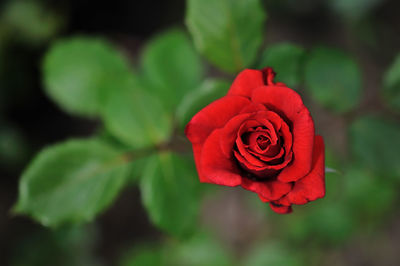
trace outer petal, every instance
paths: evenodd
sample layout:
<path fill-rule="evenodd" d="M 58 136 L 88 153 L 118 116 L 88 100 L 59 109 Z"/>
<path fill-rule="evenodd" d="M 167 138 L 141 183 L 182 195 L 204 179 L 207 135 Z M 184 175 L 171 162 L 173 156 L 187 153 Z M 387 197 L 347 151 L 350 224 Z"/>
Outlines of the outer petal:
<path fill-rule="evenodd" d="M 252 102 L 256 103 L 260 103 L 266 105 L 268 109 L 271 109 L 279 114 L 283 114 L 289 121 L 293 121 L 297 116 L 298 112 L 300 112 L 305 107 L 299 94 L 290 88 L 279 86 L 273 85 L 268 86 L 264 86 L 256 88 L 253 90 L 251 98 Z"/>
<path fill-rule="evenodd" d="M 227 124 L 223 127 L 221 132 L 220 135 L 220 143 L 222 151 L 226 157 L 231 157 L 233 153 L 233 149 L 237 136 L 237 132 L 244 122 L 252 116 L 252 114 L 246 113 L 242 114 L 240 114 L 236 116 L 229 120 Z"/>
<path fill-rule="evenodd" d="M 292 210 L 291 206 L 278 205 L 271 202 L 270 205 L 271 209 L 275 212 L 279 214 L 287 214 L 292 212 Z"/>
<path fill-rule="evenodd" d="M 290 183 L 282 183 L 278 181 L 274 180 L 262 181 L 254 181 L 248 178 L 244 177 L 242 180 L 242 182 L 241 186 L 246 189 L 255 192 L 260 196 L 268 200 L 268 201 L 277 200 L 289 192 L 292 188 L 292 184 Z"/>
<path fill-rule="evenodd" d="M 282 214 L 287 214 L 292 212 L 291 204 L 287 199 L 286 195 L 279 199 L 271 202 L 271 201 L 266 198 L 265 198 L 260 195 L 259 194 L 260 199 L 264 202 L 270 202 L 270 205 L 271 209 L 277 213 Z"/>
<path fill-rule="evenodd" d="M 251 104 L 247 106 L 241 110 L 241 113 L 254 113 L 260 111 L 268 111 L 266 107 L 262 104 L 256 103 L 251 103 Z"/>
<path fill-rule="evenodd" d="M 192 146 L 194 157 L 195 163 L 199 177 L 200 182 L 207 183 L 213 183 L 212 181 L 208 179 L 202 174 L 202 170 L 200 165 L 201 155 L 202 148 L 203 144 L 193 144 Z"/>
<path fill-rule="evenodd" d="M 203 143 L 213 130 L 223 127 L 232 117 L 239 113 L 243 108 L 251 103 L 247 98 L 239 96 L 225 96 L 213 102 L 204 108 L 195 115 L 187 125 L 185 129 L 185 133 L 188 138 L 192 143 Z"/>
<path fill-rule="evenodd" d="M 310 201 L 312 201 L 325 196 L 325 169 L 324 146 L 324 142 L 322 136 L 316 136 L 315 140 L 313 156 L 312 165 L 312 169 L 310 173 L 295 183 L 293 190 L 289 192 L 287 196 L 290 202 L 294 204 L 304 204 Z"/>
<path fill-rule="evenodd" d="M 262 70 L 258 70 L 246 69 L 241 72 L 238 75 L 232 84 L 230 90 L 229 90 L 227 95 L 238 95 L 251 98 L 252 92 L 255 88 L 265 85 L 265 83 L 264 74 Z"/>
<path fill-rule="evenodd" d="M 291 206 L 292 204 L 288 199 L 286 194 L 285 196 L 284 196 L 281 198 L 275 201 L 272 202 L 276 205 Z"/>
<path fill-rule="evenodd" d="M 226 157 L 223 153 L 221 149 L 220 141 L 220 137 L 221 129 L 217 129 L 211 133 L 205 142 L 203 148 L 201 152 L 200 164 L 201 174 L 203 179 L 211 182 L 216 184 L 228 186 L 236 186 L 241 184 L 242 177 L 240 175 L 240 171 L 237 166 L 233 160 Z"/>
<path fill-rule="evenodd" d="M 312 155 L 314 139 L 314 123 L 308 110 L 304 105 L 299 95 L 294 91 L 286 87 L 272 86 L 265 86 L 254 89 L 252 96 L 252 101 L 261 103 L 278 113 L 285 118 L 291 127 L 293 138 L 293 144 L 292 148 L 294 155 L 293 162 L 278 175 L 278 180 L 282 182 L 290 182 L 295 181 L 305 176 L 310 171 L 312 162 Z"/>

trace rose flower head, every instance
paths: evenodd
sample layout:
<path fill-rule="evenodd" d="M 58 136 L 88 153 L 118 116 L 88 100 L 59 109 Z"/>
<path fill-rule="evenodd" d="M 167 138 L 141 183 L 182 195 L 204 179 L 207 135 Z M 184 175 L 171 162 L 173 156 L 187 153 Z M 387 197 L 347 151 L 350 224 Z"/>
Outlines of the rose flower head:
<path fill-rule="evenodd" d="M 275 74 L 271 67 L 260 70 L 247 69 L 238 74 L 226 96 L 214 101 L 196 114 L 186 126 L 185 133 L 192 144 L 197 171 L 201 182 L 211 183 L 228 186 L 239 186 L 256 193 L 262 201 L 269 202 L 271 209 L 278 213 L 290 213 L 292 204 L 303 204 L 325 196 L 325 177 L 324 144 L 323 138 L 315 134 L 314 123 L 309 111 L 304 105 L 300 96 L 293 90 L 282 83 L 273 83 Z"/>

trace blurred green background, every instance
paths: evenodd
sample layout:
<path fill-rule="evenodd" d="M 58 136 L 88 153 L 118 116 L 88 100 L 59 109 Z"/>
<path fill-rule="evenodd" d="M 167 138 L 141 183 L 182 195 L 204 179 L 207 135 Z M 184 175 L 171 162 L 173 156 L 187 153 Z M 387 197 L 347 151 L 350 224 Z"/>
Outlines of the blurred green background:
<path fill-rule="evenodd" d="M 142 191 L 152 185 L 163 191 L 165 184 L 156 179 L 136 186 L 136 177 L 128 181 L 109 208 L 102 211 L 94 221 L 78 225 L 64 224 L 52 230 L 28 217 L 13 214 L 11 210 L 18 197 L 18 183 L 24 168 L 43 147 L 71 138 L 86 137 L 95 134 L 112 142 L 118 142 L 103 129 L 102 122 L 95 116 L 97 105 L 73 105 L 81 95 L 72 97 L 68 103 L 56 101 L 63 95 L 46 93 L 44 88 L 75 66 L 75 59 L 82 58 L 82 69 L 93 69 L 93 75 L 101 76 L 106 67 L 118 61 L 111 50 L 115 49 L 132 65 L 142 64 L 143 77 L 160 97 L 167 97 L 172 89 L 166 85 L 173 84 L 178 93 L 188 87 L 201 87 L 184 96 L 181 105 L 173 99 L 162 108 L 170 111 L 177 106 L 178 129 L 190 119 L 190 115 L 213 99 L 222 96 L 237 70 L 217 47 L 199 47 L 202 36 L 193 36 L 198 48 L 206 57 L 192 56 L 191 43 L 187 44 L 185 20 L 192 31 L 201 19 L 193 8 L 190 18 L 185 18 L 187 3 L 183 0 L 126 1 L 51 0 L 9 0 L 0 3 L 0 265 L 150 265 L 361 265 L 400 265 L 400 207 L 400 39 L 400 2 L 395 0 L 305 0 L 261 1 L 268 17 L 264 22 L 258 9 L 242 17 L 244 25 L 258 24 L 252 20 L 258 16 L 263 24 L 262 38 L 248 37 L 262 48 L 243 52 L 246 66 L 260 68 L 270 65 L 276 69 L 278 80 L 297 90 L 311 110 L 318 134 L 324 136 L 327 148 L 326 165 L 333 170 L 326 173 L 327 197 L 303 206 L 295 206 L 293 214 L 283 216 L 275 214 L 252 193 L 238 188 L 227 188 L 203 184 L 200 202 L 186 195 L 182 203 L 174 194 L 169 196 L 179 204 L 160 211 L 169 212 L 178 220 L 159 220 L 151 204 L 156 204 L 144 196 Z M 113 123 L 114 112 L 106 113 L 105 123 L 123 142 L 139 148 L 148 140 L 134 139 Z M 171 156 L 170 164 L 176 166 L 173 173 L 185 175 L 192 172 L 193 163 L 189 153 L 186 162 Z M 168 62 L 178 54 L 183 63 L 176 67 L 186 75 L 177 75 L 161 64 L 160 58 Z M 190 220 L 184 213 L 172 212 L 173 207 L 186 209 L 199 215 L 188 225 L 177 225 L 177 221 Z M 174 148 L 186 150 L 187 142 L 179 138 Z M 48 51 L 70 50 L 67 56 L 54 52 L 44 61 Z M 180 226 L 193 227 L 189 234 L 183 233 Z M 78 48 L 89 44 L 91 54 Z M 65 86 L 82 85 L 67 79 Z M 114 64 L 118 73 L 125 65 Z M 190 59 L 194 63 L 186 68 L 184 62 Z M 94 37 L 102 39 L 92 42 L 84 40 Z M 102 46 L 103 39 L 114 48 Z M 108 84 L 114 80 L 102 80 L 101 85 Z M 79 35 L 71 42 L 62 40 Z M 139 160 L 134 169 L 142 168 Z M 155 173 L 161 175 L 162 170 L 155 168 Z M 150 176 L 149 170 L 144 170 L 143 175 Z M 155 139 L 164 139 L 161 132 Z M 116 99 L 114 104 L 118 104 L 124 99 Z M 87 119 L 75 115 L 84 113 Z M 204 76 L 212 77 L 204 82 Z"/>

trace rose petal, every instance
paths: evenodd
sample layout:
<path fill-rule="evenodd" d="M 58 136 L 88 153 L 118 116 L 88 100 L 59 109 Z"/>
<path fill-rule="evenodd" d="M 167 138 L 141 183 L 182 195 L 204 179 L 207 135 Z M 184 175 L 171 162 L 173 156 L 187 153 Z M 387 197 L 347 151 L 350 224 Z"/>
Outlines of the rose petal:
<path fill-rule="evenodd" d="M 264 154 L 267 156 L 275 156 L 281 152 L 282 148 L 280 143 L 278 143 L 274 145 L 270 145 L 266 148 L 268 149 L 265 149 Z"/>
<path fill-rule="evenodd" d="M 264 75 L 262 71 L 260 70 L 246 69 L 242 71 L 241 71 L 236 78 L 232 84 L 230 90 L 229 90 L 227 95 L 238 95 L 251 98 L 252 92 L 255 88 L 265 85 Z"/>
<path fill-rule="evenodd" d="M 273 203 L 274 202 L 270 202 L 270 206 L 273 211 L 279 214 L 287 214 L 292 212 L 292 210 L 291 206 L 278 205 Z"/>
<path fill-rule="evenodd" d="M 272 144 L 276 143 L 278 139 L 276 135 L 275 128 L 273 124 L 267 119 L 270 112 L 268 111 L 262 111 L 258 112 L 247 121 L 243 123 L 237 132 L 237 136 L 236 143 L 239 150 L 240 154 L 250 161 L 253 165 L 260 165 L 259 159 L 250 154 L 242 140 L 242 137 L 250 128 L 260 126 L 265 126 L 269 132 L 269 134 Z M 259 118 L 262 117 L 263 119 Z"/>
<path fill-rule="evenodd" d="M 275 127 L 271 122 L 266 119 L 262 119 L 262 120 L 257 119 L 257 121 L 259 121 L 260 126 L 263 126 L 267 129 L 265 130 L 257 130 L 254 132 L 261 132 L 268 133 L 267 137 L 272 145 L 276 144 L 278 141 L 277 131 Z M 256 120 L 256 117 L 255 118 Z"/>
<path fill-rule="evenodd" d="M 277 136 L 276 136 L 278 132 L 282 132 L 285 133 L 284 137 L 292 138 L 291 137 L 293 136 L 291 136 L 289 128 L 286 122 L 287 121 L 284 121 L 280 115 L 275 112 L 271 111 L 258 111 L 254 118 L 262 124 L 266 126 L 269 124 L 273 124 L 273 131 L 274 135 L 272 140 L 271 138 L 271 144 L 276 144 L 277 140 L 278 140 Z"/>
<path fill-rule="evenodd" d="M 222 129 L 221 133 L 220 134 L 220 143 L 222 151 L 226 157 L 230 158 L 232 156 L 233 150 L 234 145 L 237 137 L 237 133 L 245 121 L 249 119 L 252 115 L 253 114 L 243 113 L 245 114 L 240 114 L 234 117 L 230 120 L 228 122 Z"/>
<path fill-rule="evenodd" d="M 273 160 L 274 161 L 284 160 L 282 158 L 283 154 L 284 156 L 285 151 L 282 147 L 279 152 L 276 155 L 272 156 L 265 156 L 261 154 L 258 154 L 250 150 L 249 151 L 251 154 L 255 156 L 259 159 L 270 164 L 274 164 Z"/>
<path fill-rule="evenodd" d="M 249 160 L 243 156 L 238 152 L 234 150 L 234 155 L 241 167 L 244 172 L 249 172 L 249 173 L 261 178 L 265 178 L 274 176 L 278 173 L 279 169 L 271 169 L 265 164 L 259 160 L 253 158 L 253 160 Z"/>
<path fill-rule="evenodd" d="M 292 148 L 294 155 L 294 161 L 278 175 L 278 179 L 282 182 L 290 182 L 295 181 L 305 176 L 310 171 L 312 162 L 312 154 L 314 138 L 314 124 L 312 119 L 308 110 L 304 105 L 299 95 L 294 91 L 286 87 L 270 86 L 266 86 L 254 89 L 252 96 L 252 101 L 264 104 L 269 108 L 275 111 L 285 118 L 291 124 L 293 140 Z"/>
<path fill-rule="evenodd" d="M 202 148 L 200 163 L 201 173 L 203 177 L 213 183 L 221 185 L 230 186 L 236 186 L 241 184 L 242 177 L 240 175 L 240 171 L 236 164 L 233 160 L 226 157 L 223 153 L 221 149 L 220 140 L 221 129 L 217 129 L 211 133 L 204 143 L 203 150 Z"/>
<path fill-rule="evenodd" d="M 241 139 L 239 136 L 236 140 L 236 144 L 238 148 L 239 152 L 236 152 L 235 150 L 235 156 L 240 155 L 240 157 L 243 157 L 244 159 L 245 160 L 252 165 L 256 166 L 257 167 L 262 167 L 266 166 L 265 163 L 264 163 L 256 157 L 250 154 L 246 147 L 241 140 Z"/>
<path fill-rule="evenodd" d="M 254 166 L 262 167 L 266 166 L 265 164 L 256 157 L 250 154 L 247 148 L 249 148 L 243 142 L 241 137 L 249 128 L 261 125 L 255 120 L 249 120 L 244 123 L 241 126 L 237 132 L 236 141 L 236 145 L 238 149 L 241 156 L 242 157 L 250 164 Z M 270 123 L 270 126 L 273 131 L 273 127 Z M 252 169 L 251 165 L 248 169 Z M 241 158 L 237 159 L 241 160 Z M 244 163 L 247 165 L 245 161 Z"/>
<path fill-rule="evenodd" d="M 278 164 L 268 164 L 258 159 L 255 156 L 249 155 L 245 157 L 238 152 L 234 150 L 234 154 L 236 158 L 237 159 L 244 170 L 247 170 L 253 173 L 259 177 L 271 177 L 271 174 L 277 174 L 277 171 L 279 171 L 285 167 L 289 164 L 292 158 L 292 153 L 288 153 L 290 154 L 284 158 L 283 162 L 282 162 Z M 267 176 L 264 176 L 264 173 L 268 173 Z"/>
<path fill-rule="evenodd" d="M 258 195 L 261 201 L 266 202 L 270 202 L 270 200 L 269 199 L 264 197 L 259 194 Z"/>
<path fill-rule="evenodd" d="M 325 173 L 324 142 L 321 136 L 317 135 L 315 138 L 313 157 L 312 164 L 312 169 L 310 173 L 301 179 L 296 182 L 291 192 L 289 192 L 287 196 L 290 202 L 294 204 L 304 204 L 311 201 L 321 198 L 325 196 Z"/>
<path fill-rule="evenodd" d="M 281 144 L 287 152 L 291 151 L 292 150 L 293 140 L 293 136 L 291 132 L 290 131 L 289 127 L 286 123 L 282 123 L 281 126 L 280 132 L 282 136 L 283 140 L 283 145 Z"/>
<path fill-rule="evenodd" d="M 278 138 L 275 131 L 280 129 L 283 123 L 285 123 L 279 115 L 274 112 L 268 111 L 261 111 L 256 113 L 240 126 L 237 134 L 236 145 L 239 152 L 234 152 L 235 157 L 239 162 L 243 169 L 258 177 L 262 178 L 266 178 L 271 177 L 277 174 L 282 169 L 288 165 L 291 161 L 292 157 L 292 153 L 290 151 L 286 153 L 285 158 L 278 164 L 267 164 L 266 161 L 262 161 L 259 156 L 254 155 L 254 153 L 250 153 L 249 147 L 242 142 L 242 138 L 243 134 L 251 128 L 255 127 L 262 126 L 266 127 L 270 133 L 271 138 L 273 143 L 277 143 Z M 289 134 L 288 138 L 291 138 L 291 135 Z M 289 145 L 291 140 L 288 140 Z"/>
<path fill-rule="evenodd" d="M 242 177 L 242 182 L 241 186 L 246 189 L 254 192 L 258 194 L 264 198 L 269 200 L 269 201 L 278 199 L 289 192 L 292 188 L 292 184 L 290 183 L 283 183 L 276 180 L 256 181 L 254 181 L 248 178 L 244 177 L 243 179 Z"/>
<path fill-rule="evenodd" d="M 251 104 L 246 106 L 242 109 L 240 113 L 254 113 L 260 111 L 267 111 L 267 109 L 263 104 L 257 103 L 251 103 Z"/>
<path fill-rule="evenodd" d="M 271 202 L 275 204 L 275 205 L 290 206 L 292 205 L 290 201 L 287 198 L 287 194 L 285 195 L 279 199 Z M 266 202 L 270 202 L 270 200 L 261 196 L 262 195 L 258 195 L 261 201 Z"/>
<path fill-rule="evenodd" d="M 195 115 L 187 125 L 185 129 L 185 133 L 189 140 L 193 143 L 203 143 L 210 133 L 215 129 L 223 127 L 228 121 L 242 110 L 246 106 L 250 104 L 250 101 L 246 98 L 239 96 L 225 96 L 213 102 L 204 108 Z"/>
<path fill-rule="evenodd" d="M 312 162 L 312 153 L 314 142 L 309 139 L 314 139 L 314 124 L 311 115 L 307 109 L 303 109 L 299 114 L 298 119 L 293 122 L 293 128 L 292 132 L 293 138 L 292 150 L 294 154 L 294 159 L 292 164 L 288 167 L 283 170 L 278 177 L 279 180 L 283 182 L 289 182 L 296 181 L 303 177 L 311 170 Z"/>
<path fill-rule="evenodd" d="M 264 150 L 257 148 L 249 151 L 252 154 L 256 156 L 264 161 L 269 161 L 275 159 L 279 157 L 280 158 L 282 154 L 286 151 L 286 157 L 291 153 L 292 139 L 292 135 L 286 123 L 278 117 L 279 121 L 275 121 L 266 119 L 260 119 L 258 116 L 258 120 L 265 125 L 270 124 L 273 122 L 274 124 L 275 131 L 272 131 L 272 134 L 269 134 L 269 138 L 268 138 L 271 142 L 268 147 Z M 283 143 L 278 143 L 277 131 L 282 138 Z M 276 114 L 272 112 L 268 112 L 271 114 Z M 269 116 L 270 119 L 274 117 Z M 284 151 L 282 148 L 283 145 Z"/>
<path fill-rule="evenodd" d="M 253 151 L 257 153 L 262 153 L 266 150 L 270 148 L 270 146 L 275 146 L 271 144 L 271 138 L 269 132 L 269 131 L 264 130 L 262 131 L 257 131 L 250 134 L 249 139 L 249 152 Z M 260 147 L 260 143 L 265 146 L 261 147 Z M 258 140 L 261 139 L 261 141 Z"/>
<path fill-rule="evenodd" d="M 293 140 L 292 149 L 294 156 L 293 162 L 290 166 L 286 168 L 279 174 L 278 179 L 283 182 L 289 182 L 296 181 L 303 177 L 311 170 L 312 160 L 312 151 L 314 146 L 314 142 L 315 141 L 311 141 L 311 137 L 314 140 L 314 123 L 311 117 L 310 113 L 307 109 L 303 109 L 299 114 L 299 117 L 293 123 Z"/>
<path fill-rule="evenodd" d="M 277 86 L 263 86 L 254 89 L 251 98 L 252 102 L 264 104 L 268 109 L 274 111 L 280 115 L 284 115 L 289 121 L 293 121 L 297 116 L 298 112 L 305 108 L 305 107 L 299 94 L 290 88 Z"/>
<path fill-rule="evenodd" d="M 195 163 L 199 178 L 200 182 L 205 183 L 213 183 L 212 181 L 205 177 L 202 173 L 202 169 L 200 164 L 202 147 L 204 145 L 200 144 L 193 144 L 192 146 L 194 157 Z"/>

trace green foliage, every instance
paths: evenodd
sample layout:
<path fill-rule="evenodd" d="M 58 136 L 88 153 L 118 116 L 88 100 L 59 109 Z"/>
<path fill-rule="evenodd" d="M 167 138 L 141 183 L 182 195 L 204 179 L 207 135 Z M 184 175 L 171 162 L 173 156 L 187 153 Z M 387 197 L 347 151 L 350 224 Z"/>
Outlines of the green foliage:
<path fill-rule="evenodd" d="M 137 79 L 133 77 L 124 81 L 122 80 L 119 81 L 119 91 L 110 92 L 102 107 L 102 114 L 105 125 L 109 132 L 123 142 L 134 148 L 142 148 L 157 145 L 163 142 L 169 138 L 172 128 L 171 117 L 164 109 L 161 103 L 154 97 L 147 92 L 141 82 Z"/>
<path fill-rule="evenodd" d="M 128 169 L 125 159 L 120 152 L 96 140 L 73 140 L 46 148 L 32 161 L 20 179 L 19 196 L 15 211 L 19 213 L 28 214 L 44 225 L 54 227 L 67 223 L 78 223 L 87 222 L 91 220 L 114 200 L 123 186 L 127 177 Z"/>
<path fill-rule="evenodd" d="M 339 202 L 335 204 L 325 202 L 325 205 L 316 206 L 312 204 L 313 209 L 307 213 L 293 218 L 298 218 L 294 221 L 292 220 L 293 225 L 289 226 L 288 233 L 291 239 L 301 242 L 308 242 L 312 240 L 320 244 L 323 243 L 333 245 L 338 245 L 346 241 L 351 234 L 354 233 L 354 218 L 355 218 L 349 210 Z"/>
<path fill-rule="evenodd" d="M 258 245 L 249 252 L 245 258 L 243 265 L 246 266 L 264 266 L 268 265 L 281 266 L 297 266 L 304 265 L 298 255 L 294 251 L 289 251 L 287 247 L 285 247 L 281 244 L 275 243 L 270 244 L 264 244 Z"/>
<path fill-rule="evenodd" d="M 2 12 L 0 22 L 3 22 L 16 37 L 21 40 L 31 44 L 39 44 L 49 40 L 58 32 L 62 25 L 62 17 L 54 12 L 45 7 L 41 1 L 27 0 L 18 0 L 16 1 L 9 1 Z"/>
<path fill-rule="evenodd" d="M 355 216 L 351 214 L 355 211 L 349 207 L 344 193 L 345 187 L 343 183 L 343 176 L 335 173 L 326 173 L 326 193 L 325 197 L 314 202 L 307 203 L 305 206 L 295 206 L 293 214 L 288 217 L 283 217 L 279 224 L 283 222 L 281 229 L 288 238 L 287 241 L 299 244 L 300 245 L 305 244 L 314 245 L 326 244 L 335 246 L 341 244 L 348 239 L 355 230 Z"/>
<path fill-rule="evenodd" d="M 296 88 L 300 83 L 300 79 L 302 58 L 304 54 L 304 49 L 301 47 L 294 44 L 288 43 L 280 43 L 269 46 L 263 53 L 260 62 L 258 65 L 259 68 L 263 68 L 268 66 L 272 67 L 277 74 L 276 81 L 284 82 L 287 85 L 292 88 Z"/>
<path fill-rule="evenodd" d="M 385 100 L 391 107 L 400 112 L 400 54 L 398 54 L 393 63 L 390 67 L 385 74 L 383 82 L 383 88 L 382 93 Z"/>
<path fill-rule="evenodd" d="M 379 176 L 392 176 L 399 179 L 400 175 L 400 152 L 400 126 L 395 122 L 381 117 L 365 116 L 355 121 L 350 128 L 350 135 L 351 139 L 350 143 L 354 159 L 360 163 L 363 167 L 374 170 Z"/>
<path fill-rule="evenodd" d="M 369 12 L 383 0 L 350 0 L 352 1 L 344 0 L 328 0 L 328 2 L 333 9 L 339 14 L 347 18 L 352 19 L 358 19 L 363 16 L 367 14 Z"/>
<path fill-rule="evenodd" d="M 202 233 L 198 233 L 189 239 L 182 241 L 168 241 L 161 246 L 144 244 L 144 245 L 134 247 L 133 250 L 126 253 L 121 261 L 120 266 L 140 266 L 144 265 L 149 266 L 228 266 L 236 265 L 233 260 L 231 255 L 216 240 L 210 236 Z"/>
<path fill-rule="evenodd" d="M 3 70 L 4 72 L 3 60 L 4 54 L 6 51 L 7 46 L 8 42 L 8 38 L 10 33 L 10 29 L 5 24 L 1 24 L 1 20 L 0 23 L 0 74 Z"/>
<path fill-rule="evenodd" d="M 350 209 L 357 210 L 356 215 L 365 222 L 367 222 L 366 218 L 372 218 L 381 216 L 387 213 L 392 207 L 396 196 L 397 190 L 390 180 L 384 176 L 380 176 L 372 175 L 369 171 L 362 168 L 363 167 L 353 167 L 346 170 L 346 173 L 344 177 L 345 185 L 345 190 L 343 191 L 346 196 L 346 200 Z"/>
<path fill-rule="evenodd" d="M 20 166 L 22 162 L 23 164 L 27 158 L 28 160 L 29 150 L 29 146 L 25 138 L 19 129 L 0 121 L 1 125 L 0 126 L 0 166 L 11 169 L 13 167 Z"/>
<path fill-rule="evenodd" d="M 124 255 L 119 264 L 121 266 L 160 266 L 164 265 L 162 262 L 163 258 L 162 257 L 162 249 L 154 246 L 155 245 L 142 245 L 135 247 L 135 248 Z"/>
<path fill-rule="evenodd" d="M 75 227 L 61 228 L 58 230 L 49 231 L 42 228 L 36 232 L 28 235 L 24 233 L 23 239 L 21 240 L 12 257 L 11 263 L 6 265 L 17 266 L 42 266 L 47 265 L 70 266 L 98 266 L 102 265 L 99 260 L 95 259 L 93 250 L 97 239 L 97 231 L 92 226 L 87 226 L 83 227 Z"/>
<path fill-rule="evenodd" d="M 212 79 L 207 79 L 195 90 L 193 90 L 187 94 L 185 96 L 182 101 L 177 110 L 177 117 L 182 127 L 184 127 L 196 113 L 209 104 L 213 101 L 225 96 L 230 86 L 230 83 L 224 80 Z"/>
<path fill-rule="evenodd" d="M 195 51 L 191 43 L 186 34 L 178 30 L 169 30 L 151 40 L 147 45 L 142 56 L 142 66 L 146 80 L 150 84 L 149 88 L 162 100 L 169 110 L 174 110 L 180 102 L 185 94 L 198 86 L 201 82 L 203 75 L 203 66 L 199 56 Z"/>
<path fill-rule="evenodd" d="M 326 168 L 328 168 L 336 170 L 337 172 L 341 172 L 342 162 L 341 158 L 336 155 L 330 147 L 325 147 L 325 162 Z"/>
<path fill-rule="evenodd" d="M 193 237 L 187 241 L 177 243 L 166 249 L 166 257 L 167 265 L 174 266 L 205 266 L 203 265 L 212 266 L 231 266 L 235 264 L 231 255 L 228 251 L 223 248 L 220 243 L 210 236 L 203 234 L 198 234 Z"/>
<path fill-rule="evenodd" d="M 122 143 L 107 131 L 102 129 L 95 135 L 98 140 L 116 148 L 127 153 L 127 161 L 129 161 L 129 166 L 130 170 L 129 177 L 128 181 L 126 185 L 129 186 L 129 184 L 136 184 L 142 175 L 143 172 L 150 154 L 154 153 L 155 151 L 150 149 L 138 150 L 133 151 L 130 147 Z"/>
<path fill-rule="evenodd" d="M 193 164 L 177 155 L 168 152 L 164 152 L 150 158 L 147 165 L 140 182 L 140 187 L 142 195 L 142 201 L 147 210 L 152 222 L 159 227 L 169 233 L 179 237 L 183 237 L 190 233 L 194 228 L 198 213 L 199 196 L 198 181 Z"/>
<path fill-rule="evenodd" d="M 346 54 L 338 50 L 320 47 L 312 50 L 306 61 L 305 70 L 305 81 L 306 89 L 308 89 L 314 99 L 326 108 L 339 113 L 347 112 L 355 108 L 359 104 L 361 89 L 361 77 L 360 70 L 356 62 Z"/>
<path fill-rule="evenodd" d="M 220 68 L 231 73 L 237 72 L 251 65 L 255 59 L 263 38 L 263 28 L 266 15 L 261 4 L 260 0 L 223 0 L 219 1 L 211 0 L 188 0 L 187 4 L 186 23 L 190 32 L 192 35 L 196 46 L 199 51 L 206 56 L 208 60 Z"/>
<path fill-rule="evenodd" d="M 126 59 L 109 44 L 103 40 L 84 37 L 77 37 L 58 41 L 51 47 L 44 60 L 43 71 L 45 88 L 48 95 L 53 100 L 64 110 L 72 114 L 93 117 L 99 114 L 102 101 L 106 96 L 108 92 L 119 90 L 120 83 L 130 78 L 131 74 L 131 70 Z"/>

